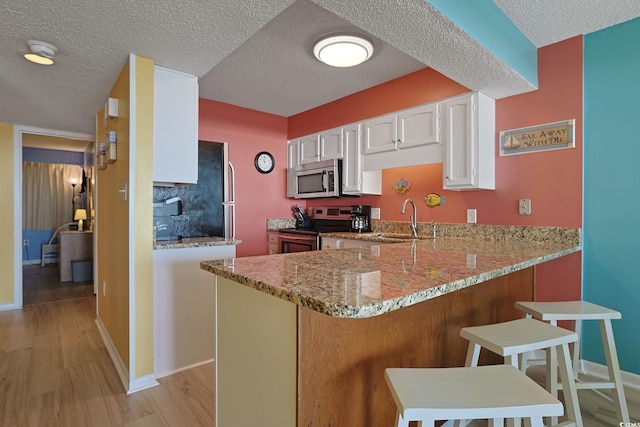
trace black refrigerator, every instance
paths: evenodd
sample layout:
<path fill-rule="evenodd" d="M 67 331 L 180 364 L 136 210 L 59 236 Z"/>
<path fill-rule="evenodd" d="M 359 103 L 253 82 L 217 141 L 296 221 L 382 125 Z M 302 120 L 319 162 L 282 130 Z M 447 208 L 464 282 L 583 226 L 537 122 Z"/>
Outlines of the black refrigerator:
<path fill-rule="evenodd" d="M 230 239 L 235 239 L 235 196 L 233 167 L 228 159 L 228 144 L 223 142 L 200 141 L 198 143 L 198 179 L 197 184 L 173 186 L 154 186 L 153 191 L 154 212 L 160 212 L 155 207 L 167 201 L 173 201 L 178 197 L 181 201 L 181 211 L 177 214 L 162 220 L 167 224 L 169 239 L 200 237 L 224 237 Z M 158 218 L 154 217 L 154 225 L 158 222 Z"/>

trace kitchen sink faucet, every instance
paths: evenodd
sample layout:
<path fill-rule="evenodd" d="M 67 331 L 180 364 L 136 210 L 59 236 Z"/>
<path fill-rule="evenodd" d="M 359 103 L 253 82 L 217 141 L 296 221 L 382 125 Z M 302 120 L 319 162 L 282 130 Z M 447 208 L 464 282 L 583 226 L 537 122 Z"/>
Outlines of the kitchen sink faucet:
<path fill-rule="evenodd" d="M 417 218 L 416 220 L 417 213 L 417 209 L 415 204 L 413 200 L 411 199 L 407 199 L 403 202 L 401 210 L 401 214 L 405 214 L 406 205 L 410 202 L 412 204 L 413 208 L 413 214 L 410 218 L 410 224 L 412 231 L 412 233 L 413 237 L 417 237 Z"/>

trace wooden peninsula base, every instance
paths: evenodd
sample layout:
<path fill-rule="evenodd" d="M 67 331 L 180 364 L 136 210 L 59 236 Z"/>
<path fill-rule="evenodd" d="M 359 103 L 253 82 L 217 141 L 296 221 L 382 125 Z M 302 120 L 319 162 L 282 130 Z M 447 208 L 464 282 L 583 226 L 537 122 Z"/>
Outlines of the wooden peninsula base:
<path fill-rule="evenodd" d="M 217 350 L 216 359 L 216 415 L 218 427 L 234 426 L 295 427 L 327 426 L 338 427 L 370 427 L 394 425 L 395 406 L 384 380 L 384 369 L 388 367 L 443 367 L 464 366 L 467 344 L 459 335 L 460 328 L 516 319 L 523 316 L 513 307 L 516 300 L 534 300 L 534 268 L 530 267 L 413 305 L 374 317 L 359 319 L 336 318 L 287 302 L 216 275 Z M 484 363 L 500 363 L 499 359 L 484 354 Z"/>

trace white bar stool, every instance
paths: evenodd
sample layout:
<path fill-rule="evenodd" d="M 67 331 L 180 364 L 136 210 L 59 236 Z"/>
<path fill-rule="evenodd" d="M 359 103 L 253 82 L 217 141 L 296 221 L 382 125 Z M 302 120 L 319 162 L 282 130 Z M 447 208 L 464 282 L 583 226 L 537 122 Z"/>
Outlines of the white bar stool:
<path fill-rule="evenodd" d="M 573 347 L 573 368 L 575 377 L 578 381 L 576 385 L 578 389 L 613 389 L 613 401 L 618 419 L 628 424 L 630 421 L 618 360 L 611 322 L 612 319 L 621 319 L 621 313 L 617 311 L 584 301 L 548 302 L 526 302 L 516 302 L 515 307 L 528 315 L 547 322 L 556 326 L 558 321 L 572 321 L 574 329 L 578 336 L 578 340 Z M 598 320 L 599 322 L 609 377 L 609 381 L 601 381 L 583 382 L 578 380 L 580 343 L 583 320 Z M 555 370 L 555 364 L 553 359 L 548 362 L 547 372 Z M 546 377 L 551 381 L 553 377 Z"/>
<path fill-rule="evenodd" d="M 562 415 L 563 411 L 562 403 L 516 368 L 506 365 L 451 368 L 389 368 L 385 370 L 385 379 L 397 406 L 396 427 L 408 427 L 410 421 L 418 421 L 418 427 L 433 426 L 436 420 L 462 419 L 488 419 L 490 427 L 502 426 L 505 418 L 525 418 L 529 427 L 543 427 L 542 417 Z"/>
<path fill-rule="evenodd" d="M 529 318 L 524 318 L 516 320 L 488 325 L 462 328 L 459 335 L 468 340 L 469 344 L 466 361 L 466 366 L 477 367 L 480 350 L 483 347 L 503 357 L 505 362 L 517 368 L 519 367 L 519 356 L 528 352 L 545 349 L 556 349 L 561 379 L 565 392 L 565 406 L 569 423 L 575 423 L 576 427 L 583 427 L 582 419 L 577 397 L 577 392 L 569 354 L 569 343 L 577 342 L 578 336 L 573 332 Z M 555 395 L 551 389 L 552 396 L 557 397 L 557 388 Z M 551 422 L 557 423 L 555 416 Z"/>

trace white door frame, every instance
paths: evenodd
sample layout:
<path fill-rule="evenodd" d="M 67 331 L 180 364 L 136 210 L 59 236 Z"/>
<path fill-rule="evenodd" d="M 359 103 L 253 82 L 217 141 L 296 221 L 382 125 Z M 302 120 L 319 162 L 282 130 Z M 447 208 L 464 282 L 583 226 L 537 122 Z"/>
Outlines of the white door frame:
<path fill-rule="evenodd" d="M 95 141 L 94 135 L 48 129 L 19 125 L 14 125 L 14 233 L 14 299 L 13 304 L 14 308 L 22 308 L 23 296 L 22 263 L 22 185 L 23 181 L 22 172 L 22 138 L 23 134 L 32 134 L 73 139 Z"/>

